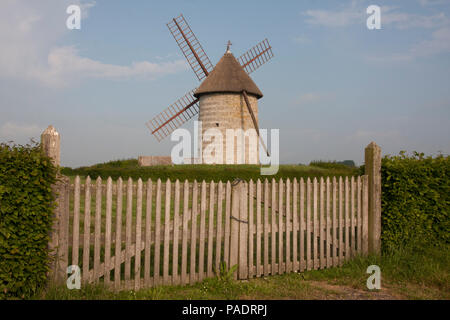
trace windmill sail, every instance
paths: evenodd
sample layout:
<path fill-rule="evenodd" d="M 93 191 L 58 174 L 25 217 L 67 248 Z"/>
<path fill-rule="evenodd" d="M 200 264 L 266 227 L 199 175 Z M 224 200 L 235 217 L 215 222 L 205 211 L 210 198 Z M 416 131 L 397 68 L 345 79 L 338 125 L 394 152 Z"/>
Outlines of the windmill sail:
<path fill-rule="evenodd" d="M 160 141 L 172 133 L 176 129 L 196 115 L 199 110 L 198 104 L 199 100 L 192 95 L 196 89 L 193 89 L 162 112 L 151 120 L 146 123 L 152 134 Z"/>
<path fill-rule="evenodd" d="M 247 92 L 245 91 L 246 90 L 242 91 L 243 96 L 249 112 L 251 116 L 252 120 L 254 126 L 258 137 L 268 157 L 269 156 L 270 158 L 270 155 L 264 142 L 264 141 L 260 135 L 259 127 L 248 98 Z"/>
<path fill-rule="evenodd" d="M 245 71 L 249 74 L 258 68 L 274 56 L 270 45 L 267 38 L 252 48 L 242 55 L 240 56 L 238 60 Z"/>
<path fill-rule="evenodd" d="M 200 81 L 207 77 L 212 70 L 213 66 L 210 61 L 195 35 L 182 15 L 180 15 L 167 24 L 170 31 L 197 77 Z M 192 95 L 196 89 L 194 89 L 181 98 L 146 124 L 153 135 L 160 141 L 169 135 L 176 129 L 193 117 L 199 112 L 199 100 Z M 258 68 L 273 57 L 272 48 L 266 38 L 241 56 L 238 60 L 243 69 L 249 74 Z"/>
<path fill-rule="evenodd" d="M 213 67 L 209 59 L 195 35 L 182 15 L 178 16 L 180 17 L 175 18 L 170 22 L 167 25 L 169 29 L 181 50 L 188 61 L 191 67 L 199 80 L 200 81 L 206 77 L 213 68 Z"/>

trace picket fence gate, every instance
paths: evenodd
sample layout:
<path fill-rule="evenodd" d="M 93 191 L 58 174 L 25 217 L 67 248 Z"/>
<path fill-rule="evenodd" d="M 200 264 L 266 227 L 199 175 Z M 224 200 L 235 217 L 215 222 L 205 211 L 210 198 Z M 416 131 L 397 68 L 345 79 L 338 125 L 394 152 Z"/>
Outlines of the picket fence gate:
<path fill-rule="evenodd" d="M 74 183 L 67 188 L 69 207 L 67 221 L 61 225 L 63 246 L 61 272 L 70 264 L 80 266 L 83 283 L 103 283 L 116 289 L 134 289 L 162 285 L 194 283 L 216 275 L 222 269 L 238 265 L 235 277 L 241 279 L 338 266 L 351 257 L 368 252 L 368 175 L 354 177 L 322 178 L 269 181 L 199 182 L 143 181 L 139 179 L 135 184 L 131 178 L 125 183 L 119 178 L 115 183 L 109 177 L 104 184 L 100 177 L 93 184 L 88 176 L 83 184 L 77 176 Z"/>
<path fill-rule="evenodd" d="M 242 279 L 340 266 L 343 262 L 357 255 L 380 254 L 381 240 L 381 150 L 373 141 L 365 148 L 365 175 L 354 177 L 339 177 L 254 181 L 213 182 L 147 181 L 129 179 L 125 182 L 120 178 L 115 182 L 109 177 L 105 182 L 99 177 L 94 183 L 88 176 L 83 181 L 77 176 L 72 184 L 68 177 L 60 176 L 53 188 L 56 198 L 55 217 L 50 236 L 48 248 L 51 259 L 49 281 L 55 284 L 63 284 L 68 279 L 68 265 L 79 266 L 83 283 L 103 283 L 114 290 L 137 289 L 161 285 L 196 283 L 237 266 L 234 277 Z M 44 152 L 59 166 L 60 137 L 51 125 L 41 136 Z"/>

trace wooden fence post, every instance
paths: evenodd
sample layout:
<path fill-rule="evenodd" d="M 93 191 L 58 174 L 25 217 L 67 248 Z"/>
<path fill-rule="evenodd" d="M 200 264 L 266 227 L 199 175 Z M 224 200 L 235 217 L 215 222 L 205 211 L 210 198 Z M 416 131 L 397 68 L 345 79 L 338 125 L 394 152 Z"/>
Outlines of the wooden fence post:
<path fill-rule="evenodd" d="M 368 204 L 369 208 L 368 213 L 368 239 L 369 243 L 368 246 L 369 254 L 381 254 L 381 148 L 376 143 L 372 142 L 365 148 L 365 174 L 368 175 L 368 186 L 369 200 Z"/>
<path fill-rule="evenodd" d="M 66 271 L 68 264 L 69 207 L 69 202 L 70 182 L 68 177 L 63 176 L 58 173 L 57 177 L 57 181 L 52 187 L 56 201 L 56 207 L 54 213 L 54 220 L 50 235 L 50 239 L 48 247 L 49 253 L 51 259 L 49 280 L 55 284 L 62 284 L 66 278 Z M 51 158 L 55 166 L 60 166 L 60 136 L 54 127 L 50 125 L 41 135 L 41 142 L 44 153 Z"/>
<path fill-rule="evenodd" d="M 241 200 L 240 202 L 241 192 L 241 181 L 236 184 L 232 183 L 231 212 L 230 219 L 231 224 L 230 237 L 230 249 L 229 247 L 230 253 L 229 264 L 228 269 L 231 269 L 233 266 L 238 264 L 239 246 L 239 228 L 240 208 Z M 234 273 L 234 279 L 237 279 L 238 271 L 237 269 Z"/>

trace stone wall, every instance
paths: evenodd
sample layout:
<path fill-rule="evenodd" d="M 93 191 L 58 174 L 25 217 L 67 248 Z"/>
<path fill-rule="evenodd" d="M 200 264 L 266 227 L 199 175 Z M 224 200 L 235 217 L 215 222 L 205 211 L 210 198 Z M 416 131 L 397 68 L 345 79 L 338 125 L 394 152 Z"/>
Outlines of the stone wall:
<path fill-rule="evenodd" d="M 138 165 L 141 166 L 147 166 L 166 165 L 172 165 L 172 161 L 170 156 L 139 156 L 138 159 Z"/>
<path fill-rule="evenodd" d="M 203 163 L 208 163 L 205 154 L 211 154 L 210 150 L 221 145 L 223 145 L 222 160 L 216 164 L 236 164 L 240 163 L 251 164 L 259 164 L 259 143 L 252 119 L 246 105 L 242 94 L 234 93 L 214 93 L 200 96 L 199 115 L 199 119 L 202 123 L 202 130 L 203 142 L 202 149 Z M 234 138 L 233 152 L 228 155 L 226 151 L 228 147 L 226 141 L 227 129 L 241 129 L 251 134 L 251 138 L 245 138 L 245 148 L 242 148 L 244 145 L 240 139 Z M 208 142 L 205 142 L 205 132 L 209 129 L 214 129 L 219 130 L 223 138 L 221 144 L 213 137 L 209 137 Z M 248 95 L 249 101 L 257 122 L 258 120 L 258 109 L 257 98 L 252 95 Z M 245 155 L 239 161 L 238 157 L 242 153 Z M 241 150 L 237 150 L 240 145 Z"/>

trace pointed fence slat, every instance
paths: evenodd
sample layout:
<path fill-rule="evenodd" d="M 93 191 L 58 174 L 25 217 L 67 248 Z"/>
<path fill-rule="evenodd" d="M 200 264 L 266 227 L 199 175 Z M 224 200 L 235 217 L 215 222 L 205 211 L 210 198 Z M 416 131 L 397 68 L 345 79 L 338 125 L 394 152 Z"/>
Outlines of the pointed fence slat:
<path fill-rule="evenodd" d="M 231 207 L 230 222 L 231 220 L 230 233 L 230 251 L 229 266 L 231 269 L 234 265 L 238 265 L 239 261 L 239 222 L 241 207 L 241 198 L 240 196 L 242 192 L 241 186 L 241 182 L 239 182 L 232 187 Z M 233 276 L 234 280 L 238 278 L 239 269 L 238 272 L 234 272 Z"/>
<path fill-rule="evenodd" d="M 361 193 L 362 193 L 361 184 L 361 178 L 359 175 L 357 178 L 357 250 L 358 254 L 362 254 L 362 213 L 361 202 L 362 198 Z"/>
<path fill-rule="evenodd" d="M 230 245 L 231 219 L 230 221 L 231 215 L 231 193 L 232 195 L 231 187 L 231 183 L 228 181 L 226 185 L 226 196 L 225 217 L 224 238 L 224 261 L 226 265 L 227 269 L 231 267 L 230 262 Z"/>
<path fill-rule="evenodd" d="M 126 211 L 125 240 L 126 241 L 125 246 L 125 282 L 129 281 L 131 277 L 131 261 L 132 229 L 132 213 L 133 191 L 133 182 L 131 178 L 129 178 L 127 184 Z"/>
<path fill-rule="evenodd" d="M 215 184 L 212 180 L 210 184 L 209 201 L 209 206 L 208 229 L 208 239 L 207 262 L 207 266 L 206 277 L 213 277 L 213 254 L 214 232 L 214 219 L 215 213 L 214 215 L 215 203 Z"/>
<path fill-rule="evenodd" d="M 169 260 L 170 238 L 170 224 L 171 218 L 170 220 L 171 200 L 171 183 L 169 179 L 168 179 L 165 186 L 165 198 L 164 227 L 163 260 L 163 284 L 167 285 L 170 283 L 169 274 Z"/>
<path fill-rule="evenodd" d="M 248 184 L 248 241 L 248 276 L 249 278 L 253 278 L 254 273 L 253 264 L 253 239 L 254 234 L 253 233 L 255 228 L 253 224 L 253 213 L 254 215 L 253 209 L 254 201 L 253 196 L 254 198 L 254 184 L 252 179 Z"/>
<path fill-rule="evenodd" d="M 350 256 L 350 239 L 349 235 L 350 223 L 350 187 L 349 178 L 345 176 L 345 212 L 344 210 L 345 217 L 344 219 L 345 231 L 344 239 L 345 243 L 345 260 L 348 260 Z"/>
<path fill-rule="evenodd" d="M 299 184 L 299 239 L 300 250 L 299 257 L 299 269 L 302 273 L 304 271 L 306 267 L 305 256 L 305 184 L 303 178 L 301 178 Z"/>
<path fill-rule="evenodd" d="M 151 241 L 152 219 L 152 209 L 153 201 L 152 194 L 153 184 L 151 179 L 148 179 L 147 183 L 146 194 L 146 205 L 145 228 L 145 252 L 144 257 L 145 255 L 144 268 L 144 283 L 148 286 L 152 286 L 150 275 L 151 250 Z"/>
<path fill-rule="evenodd" d="M 320 267 L 321 269 L 325 268 L 326 264 L 326 258 L 324 250 L 325 249 L 325 245 L 324 241 L 326 240 L 325 237 L 325 204 L 324 200 L 325 200 L 324 180 L 322 176 L 319 183 L 320 185 L 319 193 L 320 191 L 319 200 L 320 214 L 319 229 L 320 227 L 319 234 L 319 251 Z"/>
<path fill-rule="evenodd" d="M 156 206 L 155 211 L 156 209 L 155 216 L 155 232 L 154 255 L 154 274 L 153 272 L 154 284 L 155 286 L 160 285 L 160 256 L 161 250 L 160 246 L 161 238 L 161 199 L 162 195 L 161 184 L 162 184 L 160 179 L 158 178 L 156 188 Z"/>
<path fill-rule="evenodd" d="M 332 224 L 331 199 L 331 188 L 330 179 L 328 176 L 326 179 L 326 213 L 326 264 L 327 268 L 331 267 L 332 265 L 332 227 L 331 229 Z"/>
<path fill-rule="evenodd" d="M 258 179 L 256 185 L 256 277 L 260 277 L 263 270 L 262 268 L 261 261 L 261 235 L 262 231 L 261 210 L 261 183 L 260 179 Z"/>
<path fill-rule="evenodd" d="M 279 184 L 278 207 L 278 273 L 280 274 L 284 273 L 283 256 L 284 240 L 283 242 L 284 231 L 283 229 L 284 225 L 283 218 L 284 212 L 283 208 L 284 206 L 283 199 L 284 201 L 283 197 L 284 191 L 283 193 L 284 184 L 282 179 L 280 179 Z"/>
<path fill-rule="evenodd" d="M 268 276 L 270 272 L 269 259 L 269 226 L 270 228 L 269 221 L 269 183 L 267 179 L 265 179 L 264 184 L 264 251 L 264 276 Z"/>
<path fill-rule="evenodd" d="M 333 266 L 337 266 L 339 261 L 338 258 L 338 236 L 337 236 L 339 228 L 338 218 L 337 205 L 337 196 L 338 194 L 336 177 L 333 177 L 332 182 L 332 215 L 333 215 L 332 222 L 332 252 Z"/>
<path fill-rule="evenodd" d="M 72 265 L 78 265 L 79 257 L 79 243 L 80 229 L 79 231 L 80 223 L 80 177 L 76 176 L 74 183 L 74 203 L 73 226 L 73 231 L 72 254 Z"/>
<path fill-rule="evenodd" d="M 249 190 L 248 201 L 248 257 L 248 277 L 251 278 L 254 276 L 254 261 L 253 257 L 254 251 L 254 199 L 254 183 L 251 179 L 248 185 Z"/>
<path fill-rule="evenodd" d="M 338 231 L 339 243 L 338 247 L 339 249 L 339 264 L 342 264 L 344 260 L 344 243 L 343 239 L 344 233 L 344 221 L 345 217 L 344 208 L 344 190 L 343 181 L 342 177 L 339 177 L 339 219 L 338 217 L 339 223 L 339 233 Z"/>
<path fill-rule="evenodd" d="M 239 266 L 239 279 L 248 279 L 248 267 L 249 263 L 248 256 L 248 228 L 249 224 L 248 209 L 248 182 L 242 182 L 239 184 L 240 190 L 240 207 L 238 219 L 239 231 L 238 256 Z"/>
<path fill-rule="evenodd" d="M 293 241 L 292 255 L 293 265 L 293 271 L 296 272 L 299 270 L 298 251 L 298 231 L 299 227 L 298 212 L 298 183 L 296 178 L 294 178 L 292 188 L 292 203 L 293 201 L 292 212 L 293 219 L 292 223 Z"/>
<path fill-rule="evenodd" d="M 217 200 L 218 198 L 217 206 L 216 229 L 216 245 L 215 250 L 216 254 L 215 259 L 215 267 L 216 273 L 220 273 L 220 262 L 224 260 L 223 259 L 221 252 L 222 252 L 222 245 L 223 233 L 222 229 L 223 223 L 223 215 L 222 217 L 223 211 L 223 195 L 224 190 L 223 189 L 223 185 L 222 181 L 219 181 L 218 186 L 218 193 Z"/>
<path fill-rule="evenodd" d="M 136 225 L 135 234 L 136 238 L 135 247 L 135 267 L 134 274 L 135 272 L 134 279 L 134 290 L 139 290 L 141 282 L 141 244 L 142 222 L 142 199 L 143 189 L 142 181 L 139 177 L 137 184 L 137 188 L 136 211 Z"/>
<path fill-rule="evenodd" d="M 105 267 L 104 274 L 104 280 L 107 287 L 110 283 L 110 274 L 111 252 L 111 243 L 112 221 L 112 180 L 110 176 L 107 180 L 106 193 L 106 211 L 105 234 L 105 258 L 104 262 Z"/>
<path fill-rule="evenodd" d="M 198 183 L 194 180 L 193 186 L 192 207 L 191 231 L 191 236 L 190 259 L 190 269 L 189 273 L 190 277 L 190 282 L 191 284 L 195 282 L 197 278 L 196 275 L 196 251 L 197 229 L 198 205 Z"/>
<path fill-rule="evenodd" d="M 285 233 L 285 242 L 286 242 L 285 246 L 286 250 L 285 255 L 285 272 L 291 272 L 292 270 L 291 251 L 291 230 L 292 226 L 291 219 L 292 219 L 291 214 L 291 186 L 290 179 L 286 179 L 286 201 L 285 208 L 286 206 L 285 215 L 286 213 L 285 224 L 286 228 Z"/>
<path fill-rule="evenodd" d="M 311 243 L 311 236 L 312 232 L 311 227 L 311 197 L 312 193 L 311 186 L 311 182 L 310 178 L 308 178 L 306 184 L 306 268 L 307 270 L 311 270 L 313 266 L 311 258 L 311 250 L 312 252 Z"/>
<path fill-rule="evenodd" d="M 356 252 L 355 239 L 356 241 L 355 232 L 355 181 L 353 176 L 352 175 L 350 182 L 350 187 L 351 185 L 350 192 L 350 243 L 351 247 L 350 251 L 351 257 L 354 257 Z"/>
<path fill-rule="evenodd" d="M 275 179 L 272 179 L 271 188 L 272 188 L 271 201 L 271 274 L 273 275 L 278 273 L 278 268 L 276 268 L 276 210 L 275 212 L 276 204 L 276 184 Z"/>
<path fill-rule="evenodd" d="M 119 257 L 121 253 L 122 237 L 122 214 L 123 186 L 123 182 L 120 177 L 117 182 L 117 193 L 116 216 L 116 227 L 115 250 L 115 254 L 116 260 L 115 258 L 114 279 L 114 286 L 115 290 L 119 290 L 120 286 L 121 264 Z"/>
<path fill-rule="evenodd" d="M 200 223 L 199 246 L 199 274 L 198 281 L 202 281 L 205 276 L 204 272 L 205 252 L 205 230 L 206 208 L 206 204 L 207 188 L 206 183 L 203 179 L 201 186 L 201 200 Z"/>
<path fill-rule="evenodd" d="M 368 253 L 368 212 L 369 208 L 368 203 L 369 199 L 368 184 L 368 176 L 366 175 L 362 177 L 363 192 L 363 196 L 362 194 L 363 199 L 362 214 L 362 253 L 365 255 L 369 254 Z"/>
<path fill-rule="evenodd" d="M 102 180 L 99 176 L 96 181 L 96 204 L 94 228 L 94 282 L 98 282 L 99 278 L 100 268 L 100 260 L 101 230 L 101 226 L 102 204 Z"/>
<path fill-rule="evenodd" d="M 188 224 L 190 219 L 189 202 L 189 182 L 185 179 L 183 194 L 183 220 L 182 231 L 183 229 L 182 236 L 182 245 L 181 268 L 181 284 L 188 284 L 187 269 L 187 259 L 188 253 L 187 248 L 190 237 L 189 229 Z"/>
<path fill-rule="evenodd" d="M 313 212 L 312 216 L 313 222 L 313 268 L 318 270 L 319 266 L 318 247 L 319 229 L 319 225 L 318 204 L 318 183 L 317 178 L 313 178 Z"/>
<path fill-rule="evenodd" d="M 180 210 L 180 185 L 179 180 L 176 180 L 175 185 L 174 211 L 173 224 L 173 237 L 172 244 L 173 242 L 172 255 L 172 284 L 179 284 L 178 268 L 179 238 L 180 216 L 179 212 Z"/>
<path fill-rule="evenodd" d="M 82 269 L 83 280 L 85 283 L 89 282 L 89 269 L 90 247 L 90 236 L 91 204 L 91 194 L 90 190 L 91 186 L 91 180 L 88 175 L 85 182 L 85 196 L 84 219 L 84 231 L 83 235 L 84 239 L 83 244 L 83 271 Z"/>

